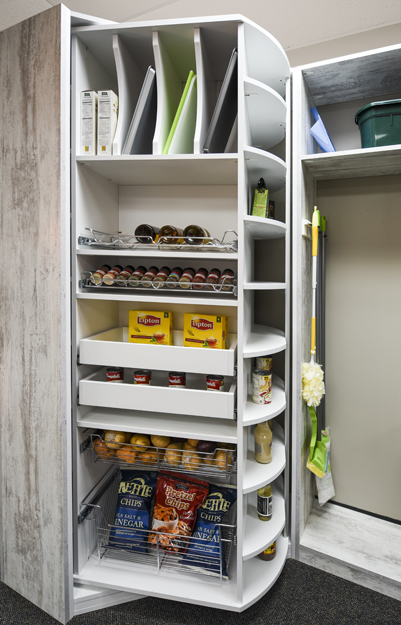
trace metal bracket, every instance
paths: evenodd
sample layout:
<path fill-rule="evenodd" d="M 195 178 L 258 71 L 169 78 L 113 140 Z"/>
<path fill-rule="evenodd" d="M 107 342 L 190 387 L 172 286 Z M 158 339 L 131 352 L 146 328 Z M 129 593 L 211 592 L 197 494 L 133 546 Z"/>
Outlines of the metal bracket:
<path fill-rule="evenodd" d="M 310 238 L 311 236 L 311 230 L 312 222 L 306 219 L 303 219 L 302 222 L 302 236 L 305 238 Z"/>
<path fill-rule="evenodd" d="M 80 453 L 81 454 L 85 452 L 91 445 L 91 439 L 89 435 L 85 440 L 81 442 L 79 447 Z"/>
<path fill-rule="evenodd" d="M 233 377 L 236 378 L 237 378 L 237 366 L 234 366 Z"/>
<path fill-rule="evenodd" d="M 234 420 L 237 421 L 237 409 L 234 409 Z"/>

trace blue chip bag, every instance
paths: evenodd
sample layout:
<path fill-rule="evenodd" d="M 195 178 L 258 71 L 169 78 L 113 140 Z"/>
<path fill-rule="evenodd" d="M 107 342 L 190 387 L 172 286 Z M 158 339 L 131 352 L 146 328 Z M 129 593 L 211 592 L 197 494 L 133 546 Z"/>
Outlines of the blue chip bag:
<path fill-rule="evenodd" d="M 182 561 L 182 563 L 194 568 L 202 568 L 213 574 L 220 576 L 220 572 L 223 578 L 228 578 L 225 563 L 224 542 L 220 542 L 221 534 L 221 529 L 219 524 L 222 523 L 223 518 L 237 499 L 237 490 L 231 489 L 210 484 L 210 488 L 208 496 L 202 506 L 198 511 L 197 518 L 188 549 Z"/>
<path fill-rule="evenodd" d="M 109 547 L 125 549 L 142 553 L 147 553 L 147 541 L 151 518 L 151 510 L 157 482 L 157 472 L 121 470 L 122 477 L 119 485 L 118 498 L 114 523 L 114 528 L 110 531 Z M 116 528 L 121 527 L 121 532 Z"/>

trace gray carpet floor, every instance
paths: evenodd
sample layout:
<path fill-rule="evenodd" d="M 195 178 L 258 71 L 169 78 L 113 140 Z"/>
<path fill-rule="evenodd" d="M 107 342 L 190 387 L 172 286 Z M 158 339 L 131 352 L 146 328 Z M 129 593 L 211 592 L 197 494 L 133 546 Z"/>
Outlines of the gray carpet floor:
<path fill-rule="evenodd" d="M 269 593 L 256 604 L 240 614 L 153 598 L 147 598 L 75 617 L 70 621 L 70 625 L 374 625 L 401 625 L 401 602 L 326 573 L 294 560 L 288 560 L 279 579 Z M 0 625 L 57 625 L 56 621 L 6 586 L 0 583 Z"/>

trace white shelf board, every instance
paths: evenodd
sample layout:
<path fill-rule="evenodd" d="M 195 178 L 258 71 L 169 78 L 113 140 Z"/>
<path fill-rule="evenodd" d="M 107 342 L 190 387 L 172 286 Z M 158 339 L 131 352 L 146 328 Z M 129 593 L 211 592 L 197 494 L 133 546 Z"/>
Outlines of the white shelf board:
<path fill-rule="evenodd" d="M 132 592 L 144 595 L 167 599 L 173 599 L 184 602 L 203 606 L 224 608 L 240 612 L 241 606 L 237 602 L 237 586 L 235 580 L 226 580 L 221 583 L 213 577 L 165 572 L 153 570 L 147 571 L 144 566 L 140 569 L 131 563 L 121 560 L 99 560 L 93 555 L 85 565 L 79 574 L 74 575 L 74 580 L 82 584 L 110 588 L 124 592 Z"/>
<path fill-rule="evenodd" d="M 286 290 L 286 283 L 270 282 L 246 282 L 243 286 L 244 290 Z"/>
<path fill-rule="evenodd" d="M 286 455 L 284 443 L 284 433 L 283 428 L 274 422 L 273 427 L 272 456 L 272 461 L 268 464 L 261 464 L 255 460 L 254 437 L 249 435 L 248 439 L 249 441 L 245 466 L 243 486 L 243 493 L 246 494 L 256 490 L 265 484 L 272 483 L 282 472 L 286 465 Z"/>
<path fill-rule="evenodd" d="M 183 415 L 191 415 L 227 419 L 234 419 L 235 398 L 236 387 L 233 378 L 224 378 L 224 391 L 212 392 L 207 390 L 205 377 L 194 379 L 192 375 L 187 376 L 187 387 L 182 389 L 168 388 L 168 373 L 152 372 L 151 385 L 134 384 L 134 371 L 125 369 L 124 376 L 124 382 L 116 384 L 107 382 L 106 370 L 105 368 L 79 381 L 79 404 L 83 405 L 130 410 L 135 406 L 135 410 L 167 413 L 172 412 Z"/>
<path fill-rule="evenodd" d="M 257 515 L 257 495 L 256 491 L 252 492 L 247 495 L 248 499 L 247 512 L 245 523 L 245 533 L 243 547 L 243 559 L 247 560 L 259 554 L 278 538 L 285 526 L 285 505 L 283 493 L 282 479 L 280 477 L 272 484 L 273 496 L 273 511 L 271 521 L 261 521 Z"/>
<path fill-rule="evenodd" d="M 286 349 L 286 339 L 283 331 L 267 326 L 266 326 L 256 324 L 251 327 L 251 332 L 244 347 L 243 356 L 246 358 L 262 356 L 268 354 L 272 354 L 277 353 Z"/>
<path fill-rule="evenodd" d="M 286 407 L 286 399 L 285 386 L 283 380 L 277 376 L 273 376 L 272 383 L 272 400 L 270 404 L 266 404 L 260 405 L 253 402 L 250 395 L 248 396 L 243 417 L 243 425 L 244 427 L 256 424 L 268 420 L 272 419 L 282 413 Z"/>
<path fill-rule="evenodd" d="M 203 298 L 189 293 L 185 295 L 164 295 L 153 289 L 143 294 L 139 291 L 131 291 L 132 294 L 103 292 L 98 291 L 94 288 L 94 292 L 84 293 L 86 292 L 78 292 L 76 295 L 77 299 L 108 301 L 126 301 L 134 303 L 137 302 L 146 302 L 151 306 L 153 302 L 169 304 L 190 304 L 196 306 L 225 306 L 238 307 L 238 301 L 232 296 L 228 296 L 227 298 L 210 296 L 210 298 L 205 297 Z"/>
<path fill-rule="evenodd" d="M 359 149 L 342 151 L 330 153 L 324 153 L 312 155 L 306 155 L 302 157 L 302 162 L 306 169 L 313 175 L 315 179 L 335 179 L 378 176 L 385 175 L 395 175 L 401 173 L 401 145 Z"/>
<path fill-rule="evenodd" d="M 237 424 L 233 421 L 193 416 L 186 416 L 168 413 L 157 413 L 101 408 L 95 408 L 76 420 L 79 427 L 122 431 L 135 433 L 158 434 L 173 437 L 186 437 L 202 440 L 237 443 Z"/>
<path fill-rule="evenodd" d="M 288 537 L 278 536 L 276 548 L 276 557 L 271 561 L 263 561 L 256 557 L 249 559 L 243 563 L 244 571 L 244 581 L 243 604 L 248 607 L 257 602 L 274 584 L 280 575 L 284 567 L 288 554 Z"/>
<path fill-rule="evenodd" d="M 285 186 L 287 169 L 285 162 L 280 158 L 261 149 L 245 145 L 244 152 L 245 163 L 248 171 L 249 184 L 252 188 L 256 187 L 260 177 L 264 178 L 267 187 L 270 193 L 280 190 Z"/>
<path fill-rule="evenodd" d="M 249 231 L 254 240 L 268 240 L 281 238 L 285 237 L 287 228 L 285 223 L 272 219 L 265 218 L 248 215 L 244 217 L 245 228 Z"/>
<path fill-rule="evenodd" d="M 185 362 L 185 371 L 204 374 L 212 373 L 218 375 L 233 375 L 236 360 L 237 342 L 237 336 L 229 333 L 228 338 L 229 350 L 183 347 L 183 331 L 173 331 L 174 346 L 141 344 L 128 342 L 128 327 L 118 327 L 81 340 L 79 350 L 79 363 L 104 366 L 115 366 L 152 369 L 167 371 L 175 370 L 180 372 Z"/>
<path fill-rule="evenodd" d="M 165 186 L 178 185 L 236 185 L 238 180 L 237 167 L 238 154 L 212 154 L 202 155 L 186 154 L 184 155 L 152 155 L 76 156 L 77 165 L 86 167 L 119 185 L 161 185 Z"/>
<path fill-rule="evenodd" d="M 203 260 L 238 260 L 238 252 L 192 252 L 189 250 L 176 250 L 171 252 L 154 249 L 154 251 L 147 249 L 143 251 L 139 249 L 135 250 L 108 250 L 104 248 L 100 249 L 90 246 L 78 246 L 75 253 L 80 256 L 95 256 L 128 257 L 151 258 L 163 258 Z"/>
<path fill-rule="evenodd" d="M 245 76 L 244 83 L 245 104 L 249 122 L 253 145 L 258 148 L 266 150 L 280 143 L 285 138 L 285 129 L 287 109 L 286 103 L 280 95 L 271 88 L 259 81 Z"/>

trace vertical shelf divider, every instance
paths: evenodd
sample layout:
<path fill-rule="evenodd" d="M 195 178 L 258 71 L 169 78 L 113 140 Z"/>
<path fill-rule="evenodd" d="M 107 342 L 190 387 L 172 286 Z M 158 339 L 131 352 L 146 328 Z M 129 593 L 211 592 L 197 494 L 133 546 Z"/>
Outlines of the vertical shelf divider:
<path fill-rule="evenodd" d="M 214 81 L 211 66 L 205 45 L 202 38 L 202 30 L 199 28 L 194 28 L 194 38 L 196 65 L 197 85 L 197 116 L 194 139 L 194 154 L 201 154 L 211 118 L 213 113 L 214 101 L 213 93 L 214 85 Z"/>

